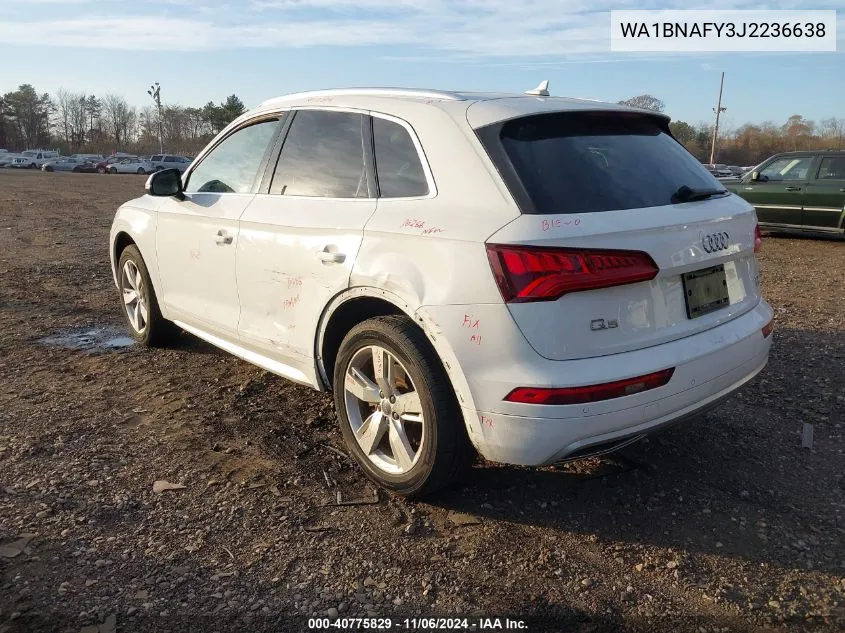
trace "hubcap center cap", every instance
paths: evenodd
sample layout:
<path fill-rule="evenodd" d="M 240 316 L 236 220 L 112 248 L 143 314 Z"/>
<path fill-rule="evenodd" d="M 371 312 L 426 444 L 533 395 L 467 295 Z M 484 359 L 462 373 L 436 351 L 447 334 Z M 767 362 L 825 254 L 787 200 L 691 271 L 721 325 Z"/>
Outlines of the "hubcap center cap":
<path fill-rule="evenodd" d="M 392 412 L 392 408 L 390 402 L 386 399 L 381 402 L 380 407 L 381 411 L 384 415 L 389 416 Z"/>

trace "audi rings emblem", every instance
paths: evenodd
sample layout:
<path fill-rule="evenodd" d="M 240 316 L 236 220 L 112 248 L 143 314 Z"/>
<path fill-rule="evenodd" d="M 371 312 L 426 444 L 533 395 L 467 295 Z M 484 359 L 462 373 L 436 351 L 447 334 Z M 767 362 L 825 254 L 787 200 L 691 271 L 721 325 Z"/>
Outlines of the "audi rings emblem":
<path fill-rule="evenodd" d="M 719 232 L 711 234 L 704 235 L 701 240 L 702 246 L 705 252 L 712 253 L 727 249 L 729 245 L 730 237 L 727 232 Z"/>

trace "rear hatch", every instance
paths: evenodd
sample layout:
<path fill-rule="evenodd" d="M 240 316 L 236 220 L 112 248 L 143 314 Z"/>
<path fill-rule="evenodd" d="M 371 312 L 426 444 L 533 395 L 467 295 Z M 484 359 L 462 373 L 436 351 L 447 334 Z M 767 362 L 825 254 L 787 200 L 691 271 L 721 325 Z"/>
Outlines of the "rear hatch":
<path fill-rule="evenodd" d="M 488 253 L 494 274 L 514 320 L 535 350 L 546 358 L 563 360 L 602 356 L 662 344 L 718 326 L 752 309 L 759 301 L 759 276 L 755 258 L 756 218 L 752 206 L 730 193 L 669 134 L 665 117 L 607 110 L 595 112 L 563 112 L 536 114 L 484 126 L 475 130 L 523 213 L 488 239 Z"/>

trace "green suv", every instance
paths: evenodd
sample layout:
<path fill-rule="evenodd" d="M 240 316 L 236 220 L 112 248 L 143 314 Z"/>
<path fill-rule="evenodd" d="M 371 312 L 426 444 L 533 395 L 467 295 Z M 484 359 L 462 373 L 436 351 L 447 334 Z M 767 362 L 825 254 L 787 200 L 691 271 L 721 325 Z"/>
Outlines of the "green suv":
<path fill-rule="evenodd" d="M 737 183 L 725 183 L 726 188 L 745 199 L 755 207 L 761 227 L 800 230 L 810 232 L 845 233 L 845 150 L 836 151 L 790 152 L 773 156 L 748 173 Z"/>

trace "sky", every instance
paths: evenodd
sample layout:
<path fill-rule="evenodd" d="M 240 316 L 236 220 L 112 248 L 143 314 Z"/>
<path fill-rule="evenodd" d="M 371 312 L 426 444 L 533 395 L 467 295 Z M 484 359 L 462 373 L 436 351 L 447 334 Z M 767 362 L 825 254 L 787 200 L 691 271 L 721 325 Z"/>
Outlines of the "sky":
<path fill-rule="evenodd" d="M 29 0 L 0 0 L 0 94 L 30 82 L 40 92 L 118 93 L 139 108 L 152 103 L 146 92 L 153 82 L 160 82 L 163 103 L 199 105 L 237 93 L 249 108 L 270 97 L 298 91 L 332 87 L 387 86 L 483 91 L 525 91 L 547 78 L 553 95 L 616 101 L 647 92 L 663 100 L 672 119 L 711 122 L 718 95 L 720 72 L 725 71 L 723 126 L 771 120 L 779 124 L 795 113 L 816 121 L 831 117 L 845 117 L 845 1 L 778 0 L 764 4 L 767 9 L 837 9 L 837 53 L 720 53 L 656 54 L 610 52 L 610 9 L 760 9 L 762 4 L 745 0 L 713 0 L 699 4 L 685 0 Z"/>

